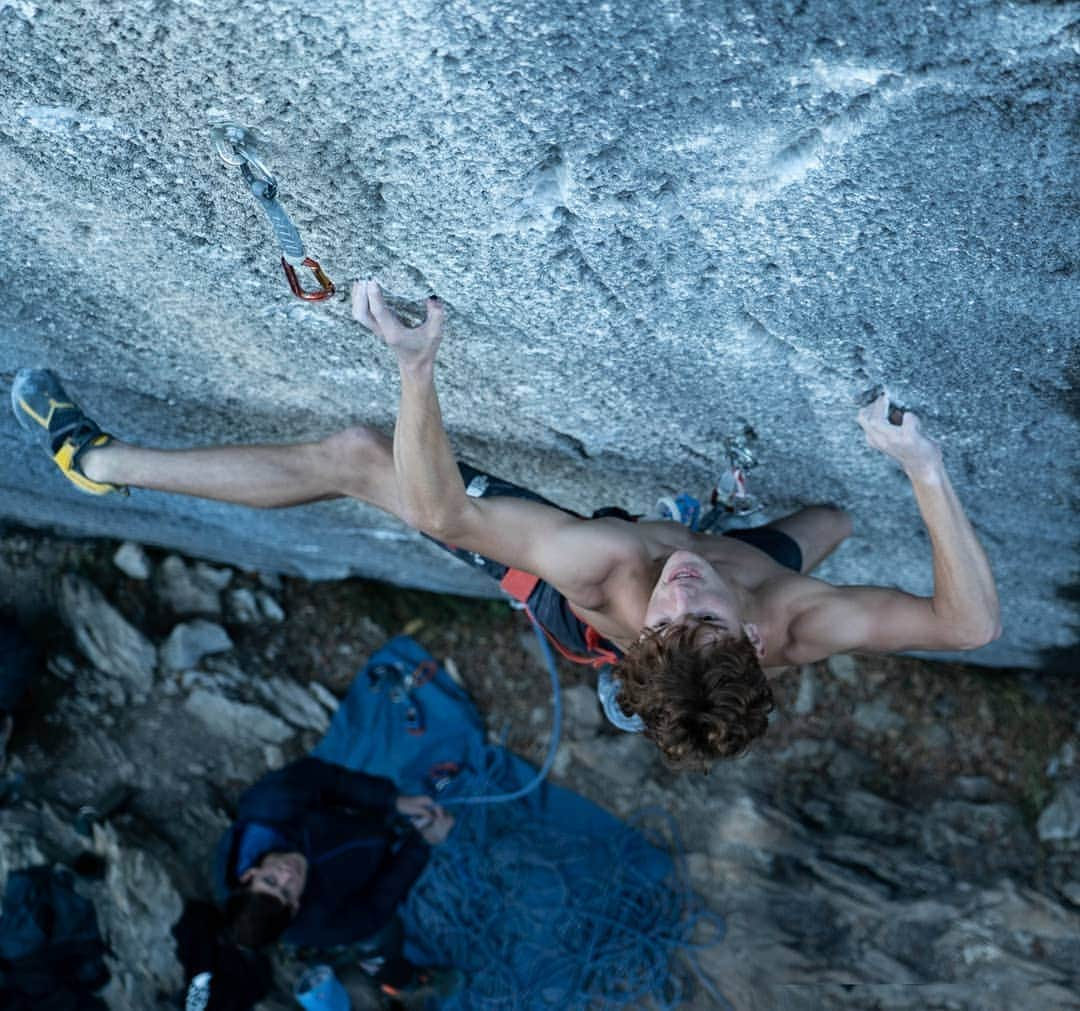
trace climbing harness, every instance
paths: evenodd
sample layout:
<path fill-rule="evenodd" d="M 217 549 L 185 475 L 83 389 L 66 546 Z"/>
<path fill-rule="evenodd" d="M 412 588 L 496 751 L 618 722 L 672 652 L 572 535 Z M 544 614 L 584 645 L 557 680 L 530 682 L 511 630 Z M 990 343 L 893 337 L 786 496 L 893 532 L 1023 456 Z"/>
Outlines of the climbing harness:
<path fill-rule="evenodd" d="M 335 286 L 317 260 L 307 255 L 298 230 L 277 198 L 278 183 L 264 162 L 259 151 L 262 142 L 254 130 L 234 123 L 221 122 L 211 125 L 211 136 L 217 153 L 228 166 L 238 167 L 253 196 L 267 215 L 282 253 L 281 264 L 291 291 L 296 297 L 306 301 L 324 301 L 335 294 Z M 318 290 L 304 290 L 296 273 L 300 266 L 311 270 L 319 286 Z"/>

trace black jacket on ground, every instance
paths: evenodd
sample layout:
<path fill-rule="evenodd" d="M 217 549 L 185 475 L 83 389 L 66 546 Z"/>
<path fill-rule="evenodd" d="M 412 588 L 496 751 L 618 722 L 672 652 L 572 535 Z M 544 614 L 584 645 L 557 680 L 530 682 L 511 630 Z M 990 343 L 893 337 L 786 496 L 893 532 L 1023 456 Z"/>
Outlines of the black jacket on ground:
<path fill-rule="evenodd" d="M 222 939 L 223 927 L 221 912 L 212 904 L 190 900 L 185 905 L 182 916 L 172 929 L 177 945 L 177 955 L 184 969 L 186 1005 L 199 1008 L 203 1011 L 250 1011 L 270 990 L 273 977 L 270 961 L 264 953 L 243 949 Z M 209 974 L 209 982 L 204 984 L 205 1003 L 191 999 L 192 981 L 203 974 Z"/>
<path fill-rule="evenodd" d="M 237 862 L 243 829 L 253 821 L 271 827 L 288 839 L 288 849 L 302 853 L 308 860 L 307 880 L 298 913 L 282 937 L 283 942 L 301 947 L 324 948 L 365 940 L 388 922 L 426 865 L 430 848 L 413 828 L 399 835 L 394 829 L 396 790 L 391 780 L 362 773 L 308 756 L 263 777 L 240 797 L 237 820 L 219 844 L 216 879 L 222 898 L 238 886 Z"/>

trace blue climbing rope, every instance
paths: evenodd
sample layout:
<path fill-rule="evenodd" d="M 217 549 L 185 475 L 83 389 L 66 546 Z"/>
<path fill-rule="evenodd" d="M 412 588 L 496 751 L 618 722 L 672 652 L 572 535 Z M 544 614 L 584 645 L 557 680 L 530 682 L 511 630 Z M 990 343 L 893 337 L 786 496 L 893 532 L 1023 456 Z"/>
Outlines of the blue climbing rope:
<path fill-rule="evenodd" d="M 505 807 L 477 807 L 462 813 L 451 844 L 434 851 L 429 870 L 413 889 L 405 911 L 407 935 L 421 939 L 422 958 L 430 964 L 452 964 L 467 973 L 468 988 L 445 1006 L 450 1011 L 612 1011 L 650 1001 L 649 1006 L 668 1011 L 685 1006 L 691 987 L 708 994 L 714 1008 L 730 1010 L 730 1005 L 697 964 L 696 952 L 723 939 L 723 919 L 707 909 L 689 883 L 685 852 L 672 818 L 663 811 L 649 811 L 637 817 L 623 832 L 604 837 L 584 835 L 570 826 L 536 820 Z M 662 878 L 648 865 L 652 845 L 672 853 L 672 873 Z M 689 971 L 673 972 L 673 964 L 680 955 Z"/>
<path fill-rule="evenodd" d="M 553 719 L 548 752 L 542 765 L 533 779 L 522 787 L 512 792 L 504 793 L 457 796 L 440 799 L 441 806 L 462 805 L 476 805 L 511 802 L 522 798 L 534 790 L 545 780 L 553 765 L 560 742 L 562 717 L 562 704 L 561 691 L 555 658 L 545 633 L 531 613 L 525 609 L 537 638 L 547 667 L 551 683 L 553 704 Z"/>
<path fill-rule="evenodd" d="M 512 806 L 540 786 L 552 768 L 561 737 L 562 703 L 556 660 L 544 631 L 529 614 L 551 678 L 553 722 L 545 763 L 528 783 L 512 792 L 497 792 L 501 769 L 496 765 L 471 773 L 468 795 L 440 798 L 440 804 L 465 806 L 449 844 L 434 850 L 429 869 L 411 892 L 405 911 L 407 936 L 420 939 L 421 951 L 412 953 L 429 964 L 453 965 L 467 972 L 468 988 L 443 1006 L 449 1011 L 615 1011 L 647 1000 L 659 1011 L 672 1011 L 685 1005 L 687 982 L 705 992 L 719 1011 L 733 1010 L 702 969 L 696 953 L 724 938 L 723 918 L 707 909 L 689 882 L 685 851 L 674 820 L 664 811 L 646 811 L 620 830 L 600 835 L 538 817 L 524 805 Z M 658 850 L 669 855 L 671 874 L 657 874 Z M 672 973 L 675 957 L 681 957 L 690 972 Z"/>

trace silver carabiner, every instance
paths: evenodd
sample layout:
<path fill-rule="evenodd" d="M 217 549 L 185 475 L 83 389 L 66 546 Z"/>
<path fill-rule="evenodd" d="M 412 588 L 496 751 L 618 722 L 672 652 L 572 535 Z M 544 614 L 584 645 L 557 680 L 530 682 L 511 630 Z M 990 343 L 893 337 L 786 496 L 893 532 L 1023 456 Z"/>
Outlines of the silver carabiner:
<path fill-rule="evenodd" d="M 272 190 L 276 190 L 277 186 L 275 178 L 262 160 L 258 150 L 265 146 L 259 134 L 252 128 L 229 122 L 219 122 L 211 125 L 210 132 L 216 152 L 227 165 L 234 167 L 248 166 L 251 173 L 264 180 Z"/>

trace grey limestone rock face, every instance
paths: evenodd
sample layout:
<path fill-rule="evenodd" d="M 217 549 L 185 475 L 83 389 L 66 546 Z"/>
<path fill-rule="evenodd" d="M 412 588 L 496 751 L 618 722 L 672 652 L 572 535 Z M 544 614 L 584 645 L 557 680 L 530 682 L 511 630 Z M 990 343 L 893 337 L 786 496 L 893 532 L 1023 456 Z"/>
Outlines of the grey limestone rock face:
<path fill-rule="evenodd" d="M 89 661 L 100 670 L 118 679 L 120 685 L 136 693 L 145 692 L 151 688 L 158 659 L 156 648 L 141 632 L 126 621 L 93 584 L 73 574 L 63 576 L 60 595 L 62 611 L 80 649 Z"/>
<path fill-rule="evenodd" d="M 280 744 L 293 736 L 294 730 L 288 724 L 260 707 L 235 701 L 204 688 L 196 688 L 185 702 L 185 708 L 204 723 L 208 730 L 216 735 L 235 742 L 239 746 L 251 746 L 255 744 Z"/>
<path fill-rule="evenodd" d="M 155 447 L 318 438 L 352 422 L 391 426 L 397 389 L 390 355 L 349 319 L 342 299 L 309 306 L 288 294 L 269 227 L 239 179 L 210 149 L 209 121 L 228 118 L 261 129 L 282 196 L 308 247 L 343 290 L 351 277 L 377 275 L 392 292 L 414 300 L 435 289 L 450 308 L 439 377 L 446 420 L 462 455 L 580 510 L 615 502 L 640 510 L 672 491 L 707 492 L 717 477 L 722 439 L 752 426 L 761 463 L 752 480 L 771 517 L 811 502 L 838 501 L 854 512 L 857 534 L 822 569 L 826 578 L 930 592 L 929 545 L 901 473 L 865 446 L 853 419 L 855 396 L 877 382 L 925 418 L 992 560 L 1004 593 L 1005 637 L 975 655 L 986 663 L 1035 665 L 1074 646 L 1067 519 L 1073 476 L 1067 447 L 1077 445 L 1075 157 L 1076 29 L 1074 5 L 967 0 L 914 11 L 908 2 L 603 4 L 389 2 L 310 9 L 274 0 L 255 11 L 229 3 L 110 7 L 81 0 L 63 4 L 5 3 L 0 10 L 0 283 L 0 377 L 30 363 L 55 367 L 109 432 Z M 493 595 L 493 587 L 371 509 L 342 501 L 271 513 L 136 490 L 129 499 L 79 495 L 6 417 L 0 420 L 0 515 L 23 523 L 173 546 L 213 560 L 322 577 L 357 573 L 406 585 Z"/>
<path fill-rule="evenodd" d="M 571 740 L 587 739 L 595 735 L 603 724 L 603 716 L 598 704 L 596 692 L 590 685 L 577 685 L 563 690 L 562 697 L 564 720 L 564 734 Z"/>
<path fill-rule="evenodd" d="M 164 668 L 173 672 L 186 670 L 194 666 L 207 655 L 226 652 L 232 649 L 233 643 L 227 632 L 220 625 L 201 619 L 176 625 L 161 648 L 161 661 Z"/>
<path fill-rule="evenodd" d="M 231 580 L 232 573 L 227 569 L 222 569 L 200 563 L 193 566 L 188 565 L 176 555 L 171 555 L 163 560 L 155 576 L 157 595 L 176 615 L 206 614 L 218 615 L 222 612 L 221 593 Z"/>
<path fill-rule="evenodd" d="M 125 541 L 117 550 L 114 556 L 114 564 L 129 578 L 141 581 L 149 579 L 152 569 L 148 556 L 142 546 L 130 541 Z"/>

